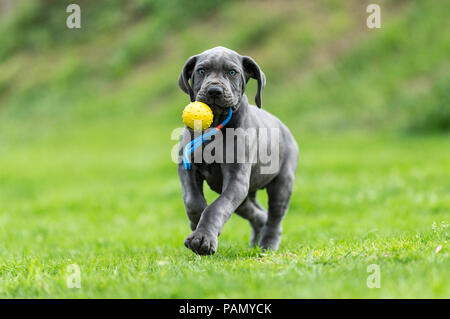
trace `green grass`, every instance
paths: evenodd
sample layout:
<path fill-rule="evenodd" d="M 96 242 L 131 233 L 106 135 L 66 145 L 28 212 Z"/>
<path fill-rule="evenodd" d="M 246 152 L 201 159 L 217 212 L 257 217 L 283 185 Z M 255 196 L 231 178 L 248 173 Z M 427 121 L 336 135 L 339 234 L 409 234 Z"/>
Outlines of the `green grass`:
<path fill-rule="evenodd" d="M 232 217 L 220 238 L 217 255 L 199 258 L 183 246 L 184 238 L 190 233 L 188 220 L 184 212 L 175 165 L 166 157 L 173 143 L 166 138 L 161 146 L 146 137 L 159 133 L 146 126 L 146 121 L 135 119 L 133 127 L 118 135 L 115 128 L 102 124 L 90 128 L 90 134 L 98 139 L 88 141 L 80 134 L 55 137 L 36 143 L 31 147 L 12 147 L 0 159 L 0 200 L 2 204 L 0 224 L 0 292 L 2 297 L 145 297 L 149 298 L 260 297 L 302 298 L 307 297 L 449 297 L 448 221 L 450 205 L 450 154 L 447 137 L 405 138 L 355 136 L 325 137 L 297 136 L 302 154 L 291 207 L 284 223 L 284 236 L 279 252 L 265 254 L 247 247 L 251 227 L 237 215 Z M 79 264 L 82 275 L 82 289 L 68 289 L 66 285 L 66 266 L 73 263 Z M 381 266 L 381 289 L 370 289 L 366 287 L 367 267 L 370 263 Z M 208 191 L 207 197 L 210 201 L 215 195 Z M 265 203 L 265 196 L 261 193 L 260 200 Z"/>
<path fill-rule="evenodd" d="M 183 8 L 178 1 L 107 1 L 81 1 L 84 23 L 80 32 L 62 28 L 67 1 L 27 1 L 23 8 L 0 21 L 0 71 L 0 298 L 114 297 L 179 298 L 226 297 L 253 298 L 356 298 L 450 298 L 448 245 L 450 209 L 449 62 L 450 49 L 446 27 L 448 3 L 382 1 L 382 29 L 369 31 L 365 26 L 365 2 L 331 0 L 301 2 L 295 7 L 285 2 L 194 2 Z M 301 153 L 292 203 L 284 223 L 284 237 L 279 251 L 265 254 L 248 246 L 250 226 L 237 216 L 233 216 L 222 233 L 216 255 L 202 258 L 184 248 L 183 241 L 190 233 L 175 166 L 169 155 L 175 142 L 169 138 L 173 129 L 181 125 L 181 112 L 188 99 L 175 84 L 182 65 L 189 56 L 216 45 L 224 45 L 255 58 L 269 79 L 263 95 L 263 107 L 281 118 L 295 134 Z M 67 288 L 67 266 L 76 263 L 81 269 L 82 289 Z M 367 288 L 368 265 L 379 264 L 381 271 L 381 288 Z M 249 98 L 254 96 L 255 83 L 249 82 Z M 261 190 L 258 197 L 265 206 L 266 194 Z M 217 195 L 208 190 L 207 199 L 211 202 Z"/>

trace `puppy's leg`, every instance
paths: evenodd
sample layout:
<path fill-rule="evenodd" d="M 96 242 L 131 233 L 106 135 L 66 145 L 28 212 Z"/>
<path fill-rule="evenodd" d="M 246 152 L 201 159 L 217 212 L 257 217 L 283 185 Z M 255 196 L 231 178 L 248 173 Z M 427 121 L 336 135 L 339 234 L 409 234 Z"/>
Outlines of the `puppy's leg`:
<path fill-rule="evenodd" d="M 203 190 L 203 183 L 204 179 L 193 166 L 192 171 L 186 171 L 182 165 L 178 165 L 178 172 L 181 183 L 184 203 L 186 212 L 189 219 L 190 223 L 191 230 L 195 230 L 202 214 L 203 210 L 207 207 L 207 203 L 204 197 Z"/>
<path fill-rule="evenodd" d="M 282 226 L 281 223 L 287 211 L 291 197 L 295 174 L 295 170 L 296 166 L 290 167 L 287 165 L 281 168 L 279 175 L 267 185 L 267 191 L 269 199 L 268 204 L 269 208 L 267 221 L 261 232 L 261 238 L 259 244 L 263 249 L 277 250 L 279 246 L 281 239 Z"/>
<path fill-rule="evenodd" d="M 248 195 L 249 184 L 250 180 L 251 164 L 224 164 L 222 168 L 223 179 L 221 195 L 202 212 L 200 220 L 196 229 L 193 233 L 186 238 L 185 243 L 186 247 L 201 255 L 214 254 L 217 248 L 218 238 L 225 223 Z"/>
<path fill-rule="evenodd" d="M 257 202 L 256 197 L 256 192 L 252 192 L 236 210 L 236 213 L 240 216 L 248 220 L 252 228 L 252 233 L 250 242 L 250 246 L 255 246 L 258 242 L 260 234 L 262 228 L 266 222 L 267 218 L 267 213 L 265 209 Z"/>

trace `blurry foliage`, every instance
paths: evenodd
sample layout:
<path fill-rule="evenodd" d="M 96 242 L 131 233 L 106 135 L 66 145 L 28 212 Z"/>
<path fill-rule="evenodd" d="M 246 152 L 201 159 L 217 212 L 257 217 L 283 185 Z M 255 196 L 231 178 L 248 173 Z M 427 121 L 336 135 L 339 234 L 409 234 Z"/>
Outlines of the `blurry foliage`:
<path fill-rule="evenodd" d="M 147 49 L 146 45 L 155 46 L 162 40 L 160 36 L 166 32 L 180 28 L 186 20 L 197 14 L 202 14 L 216 7 L 221 3 L 217 0 L 184 1 L 178 0 L 142 0 L 134 1 L 118 0 L 98 1 L 80 0 L 76 2 L 82 9 L 82 28 L 77 32 L 69 32 L 65 25 L 67 17 L 66 7 L 74 1 L 67 0 L 36 0 L 32 1 L 20 1 L 13 15 L 6 18 L 1 25 L 0 33 L 5 41 L 0 45 L 0 59 L 20 50 L 45 50 L 56 44 L 76 44 L 94 38 L 102 33 L 120 29 L 125 25 L 129 26 L 146 19 L 146 25 L 132 35 L 122 48 L 123 55 L 130 55 L 130 59 L 138 55 L 143 55 Z"/>
<path fill-rule="evenodd" d="M 415 101 L 411 108 L 412 112 L 408 127 L 411 132 L 439 132 L 450 131 L 450 78 L 447 78 L 445 82 L 438 83 L 432 87 L 431 91 L 424 97 Z"/>
<path fill-rule="evenodd" d="M 187 57 L 217 45 L 225 45 L 245 55 L 252 55 L 263 69 L 268 79 L 263 98 L 265 107 L 287 122 L 295 130 L 324 131 L 405 129 L 410 132 L 449 131 L 448 77 L 440 75 L 450 54 L 446 13 L 450 4 L 418 1 L 406 2 L 384 1 L 382 5 L 382 29 L 370 31 L 365 25 L 365 3 L 332 1 L 310 2 L 268 1 L 223 2 L 215 1 L 148 0 L 130 1 L 120 0 L 98 1 L 78 0 L 82 10 L 82 27 L 79 31 L 66 29 L 66 7 L 71 0 L 20 1 L 17 9 L 0 21 L 0 122 L 39 118 L 54 125 L 64 118 L 82 124 L 87 117 L 142 114 L 143 109 L 165 107 L 159 119 L 172 126 L 178 124 L 178 114 L 186 98 L 177 87 L 176 78 Z M 247 95 L 253 100 L 255 84 L 250 80 Z"/>

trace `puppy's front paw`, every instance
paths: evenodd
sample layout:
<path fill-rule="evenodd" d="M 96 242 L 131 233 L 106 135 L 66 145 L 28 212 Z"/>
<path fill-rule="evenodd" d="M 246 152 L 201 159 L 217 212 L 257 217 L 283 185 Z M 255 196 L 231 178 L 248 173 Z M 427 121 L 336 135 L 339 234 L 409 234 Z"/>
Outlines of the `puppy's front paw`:
<path fill-rule="evenodd" d="M 218 244 L 217 236 L 205 231 L 196 229 L 191 235 L 189 235 L 184 242 L 186 247 L 190 249 L 194 252 L 200 255 L 211 255 L 215 253 L 217 248 L 217 242 Z"/>

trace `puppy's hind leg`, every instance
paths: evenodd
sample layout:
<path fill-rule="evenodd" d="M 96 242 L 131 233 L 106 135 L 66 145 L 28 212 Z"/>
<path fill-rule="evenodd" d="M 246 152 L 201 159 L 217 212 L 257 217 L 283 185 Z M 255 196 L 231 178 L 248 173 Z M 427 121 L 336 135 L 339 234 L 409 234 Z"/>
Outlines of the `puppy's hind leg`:
<path fill-rule="evenodd" d="M 291 196 L 294 182 L 296 166 L 296 161 L 292 161 L 286 163 L 282 168 L 279 175 L 267 185 L 268 201 L 268 216 L 267 221 L 261 232 L 261 237 L 258 245 L 264 249 L 277 250 L 281 241 L 282 225 L 282 221 L 287 211 Z"/>
<path fill-rule="evenodd" d="M 240 206 L 236 209 L 236 213 L 240 216 L 248 220 L 252 228 L 252 233 L 250 242 L 250 246 L 255 246 L 258 242 L 262 228 L 266 222 L 267 218 L 267 213 L 265 209 L 257 202 L 256 197 L 256 192 L 251 192 L 248 196 Z"/>

